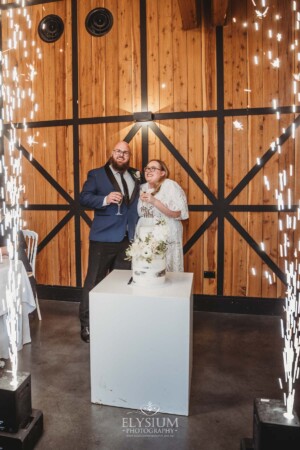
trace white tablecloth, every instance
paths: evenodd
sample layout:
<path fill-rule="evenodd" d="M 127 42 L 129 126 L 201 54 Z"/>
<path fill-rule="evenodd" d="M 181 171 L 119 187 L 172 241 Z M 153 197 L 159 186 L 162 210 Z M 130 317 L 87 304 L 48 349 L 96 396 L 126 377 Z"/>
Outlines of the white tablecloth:
<path fill-rule="evenodd" d="M 24 344 L 31 342 L 29 319 L 28 314 L 32 312 L 36 307 L 35 301 L 28 276 L 22 262 L 18 260 L 17 265 L 17 273 L 20 274 L 20 279 L 19 292 L 21 303 L 18 325 L 18 335 L 17 344 L 18 350 L 22 349 Z M 6 293 L 6 289 L 10 264 L 14 264 L 14 262 L 10 262 L 8 259 L 4 259 L 0 264 L 0 358 L 5 358 L 6 360 L 9 356 L 9 344 L 6 321 L 7 314 Z"/>

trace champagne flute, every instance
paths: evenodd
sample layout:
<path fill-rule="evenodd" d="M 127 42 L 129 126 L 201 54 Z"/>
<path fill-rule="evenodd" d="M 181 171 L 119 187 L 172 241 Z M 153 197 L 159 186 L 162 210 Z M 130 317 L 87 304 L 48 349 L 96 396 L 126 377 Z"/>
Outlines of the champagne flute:
<path fill-rule="evenodd" d="M 116 214 L 117 215 L 122 215 L 122 213 L 120 211 L 121 206 L 123 199 L 123 194 L 120 200 L 117 205 L 118 209 L 118 210 Z"/>
<path fill-rule="evenodd" d="M 146 204 L 141 198 L 141 213 L 143 217 L 147 217 L 147 211 L 148 209 Z M 145 187 L 141 187 L 140 190 L 140 197 L 147 192 L 147 188 Z"/>
<path fill-rule="evenodd" d="M 148 218 L 153 218 L 153 212 L 152 210 L 153 208 L 151 204 L 146 202 L 142 202 L 144 201 L 142 200 L 141 212 L 143 217 Z M 148 188 L 145 186 L 143 188 L 142 186 L 140 192 L 140 196 L 143 194 L 147 193 L 151 193 L 155 190 L 152 188 Z"/>

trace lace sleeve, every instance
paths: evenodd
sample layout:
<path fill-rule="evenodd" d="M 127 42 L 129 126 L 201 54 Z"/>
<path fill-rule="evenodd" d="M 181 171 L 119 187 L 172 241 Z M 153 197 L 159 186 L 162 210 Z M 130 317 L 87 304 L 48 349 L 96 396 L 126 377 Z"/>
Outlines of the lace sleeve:
<path fill-rule="evenodd" d="M 176 220 L 184 220 L 189 217 L 187 201 L 186 196 L 183 190 L 179 185 L 179 184 L 172 180 L 166 179 L 164 182 L 158 195 L 158 197 L 162 202 L 166 206 L 173 211 L 180 211 L 181 215 Z"/>

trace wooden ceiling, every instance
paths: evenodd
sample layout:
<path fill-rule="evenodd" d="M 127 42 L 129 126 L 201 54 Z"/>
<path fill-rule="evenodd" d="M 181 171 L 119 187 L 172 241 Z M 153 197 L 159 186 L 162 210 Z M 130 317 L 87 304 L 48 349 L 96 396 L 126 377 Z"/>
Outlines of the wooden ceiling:
<path fill-rule="evenodd" d="M 222 26 L 225 24 L 229 2 L 229 0 L 178 0 L 178 2 L 182 19 L 183 29 L 187 30 L 199 27 L 199 11 L 202 5 L 203 6 L 210 9 L 210 15 L 211 25 L 216 26 Z"/>

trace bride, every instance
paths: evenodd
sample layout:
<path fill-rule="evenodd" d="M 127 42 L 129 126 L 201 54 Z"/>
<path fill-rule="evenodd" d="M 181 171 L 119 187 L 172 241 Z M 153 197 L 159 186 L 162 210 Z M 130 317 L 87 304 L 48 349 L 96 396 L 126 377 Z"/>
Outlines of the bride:
<path fill-rule="evenodd" d="M 138 204 L 138 209 L 139 219 L 136 230 L 136 236 L 139 237 L 139 230 L 141 226 L 153 226 L 157 220 L 164 219 L 168 228 L 168 248 L 166 256 L 166 268 L 168 272 L 184 271 L 183 258 L 183 251 L 182 236 L 183 232 L 181 220 L 185 220 L 189 217 L 186 196 L 181 187 L 174 181 L 169 179 L 169 170 L 163 161 L 156 159 L 150 160 L 144 170 L 145 174 L 146 183 L 141 185 L 141 192 Z"/>

